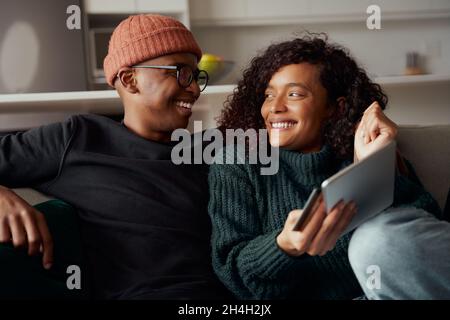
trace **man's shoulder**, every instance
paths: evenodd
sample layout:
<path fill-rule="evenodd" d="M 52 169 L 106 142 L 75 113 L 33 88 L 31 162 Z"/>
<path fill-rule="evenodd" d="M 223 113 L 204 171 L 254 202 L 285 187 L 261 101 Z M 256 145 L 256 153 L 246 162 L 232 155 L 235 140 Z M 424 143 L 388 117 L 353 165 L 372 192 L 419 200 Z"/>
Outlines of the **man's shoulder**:
<path fill-rule="evenodd" d="M 105 116 L 94 114 L 78 114 L 80 115 L 75 115 L 70 118 L 76 121 L 76 122 L 83 123 L 90 125 L 120 125 L 120 123 L 112 119 Z"/>
<path fill-rule="evenodd" d="M 105 116 L 94 114 L 81 114 L 79 115 L 75 115 L 71 117 L 68 122 L 76 128 L 77 133 L 82 133 L 80 132 L 86 131 L 95 133 L 106 132 L 106 131 L 110 132 L 119 131 L 123 129 L 123 125 L 119 122 L 113 119 L 109 118 Z"/>

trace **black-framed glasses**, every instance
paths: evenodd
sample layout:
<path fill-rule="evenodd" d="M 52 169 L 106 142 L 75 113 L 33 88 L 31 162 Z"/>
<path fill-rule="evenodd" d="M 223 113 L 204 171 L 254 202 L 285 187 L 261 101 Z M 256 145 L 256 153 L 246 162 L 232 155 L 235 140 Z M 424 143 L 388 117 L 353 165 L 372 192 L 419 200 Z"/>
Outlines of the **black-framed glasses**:
<path fill-rule="evenodd" d="M 149 65 L 135 65 L 131 68 L 142 68 L 159 69 L 172 70 L 176 71 L 177 81 L 180 87 L 185 88 L 189 87 L 194 79 L 199 87 L 201 93 L 205 89 L 208 83 L 209 78 L 208 73 L 204 70 L 192 70 L 191 66 L 185 65 L 171 66 Z"/>

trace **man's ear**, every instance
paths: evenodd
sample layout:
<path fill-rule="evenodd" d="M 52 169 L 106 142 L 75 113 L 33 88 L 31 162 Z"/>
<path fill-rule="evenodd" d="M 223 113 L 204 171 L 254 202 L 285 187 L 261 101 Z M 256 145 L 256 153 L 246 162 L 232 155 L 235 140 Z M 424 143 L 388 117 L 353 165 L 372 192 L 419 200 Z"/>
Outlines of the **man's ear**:
<path fill-rule="evenodd" d="M 117 77 L 118 79 L 115 81 L 119 81 L 121 86 L 123 87 L 123 89 L 130 93 L 136 93 L 138 92 L 136 76 L 134 69 L 128 67 L 124 67 L 118 70 Z"/>

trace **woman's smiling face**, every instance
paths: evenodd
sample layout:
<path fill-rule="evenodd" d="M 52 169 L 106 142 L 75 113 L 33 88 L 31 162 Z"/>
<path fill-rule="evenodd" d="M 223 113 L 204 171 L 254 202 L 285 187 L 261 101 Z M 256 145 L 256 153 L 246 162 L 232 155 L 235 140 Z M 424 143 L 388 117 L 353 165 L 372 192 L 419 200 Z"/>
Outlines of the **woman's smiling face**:
<path fill-rule="evenodd" d="M 307 63 L 286 65 L 273 74 L 265 92 L 265 100 L 261 109 L 261 114 L 264 119 L 266 127 L 268 131 L 271 145 L 302 152 L 312 152 L 319 151 L 322 146 L 322 130 L 324 122 L 331 114 L 332 108 L 328 106 L 327 99 L 327 92 L 320 82 L 320 72 L 317 66 Z M 276 133 L 279 133 L 279 142 L 276 141 Z"/>

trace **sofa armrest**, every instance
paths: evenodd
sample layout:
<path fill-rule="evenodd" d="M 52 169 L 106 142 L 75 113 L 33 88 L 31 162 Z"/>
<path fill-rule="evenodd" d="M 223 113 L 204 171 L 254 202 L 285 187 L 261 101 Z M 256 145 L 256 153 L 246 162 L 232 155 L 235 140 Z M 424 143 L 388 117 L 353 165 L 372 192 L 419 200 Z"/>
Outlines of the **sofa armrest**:
<path fill-rule="evenodd" d="M 43 213 L 53 239 L 54 247 L 54 259 L 52 268 L 46 271 L 42 266 L 42 255 L 30 257 L 24 249 L 16 249 L 10 244 L 0 244 L 0 298 L 16 298 L 20 299 L 41 298 L 62 298 L 73 299 L 84 298 L 88 296 L 87 292 L 86 279 L 83 278 L 84 262 L 78 222 L 78 215 L 75 209 L 69 205 L 59 200 L 51 200 L 34 206 Z M 66 283 L 68 277 L 67 268 L 71 265 L 78 265 L 81 269 L 81 290 L 68 290 Z"/>
<path fill-rule="evenodd" d="M 31 205 L 35 205 L 41 203 L 54 199 L 54 198 L 39 192 L 33 189 L 29 188 L 18 188 L 14 189 L 11 189 L 28 203 Z"/>

